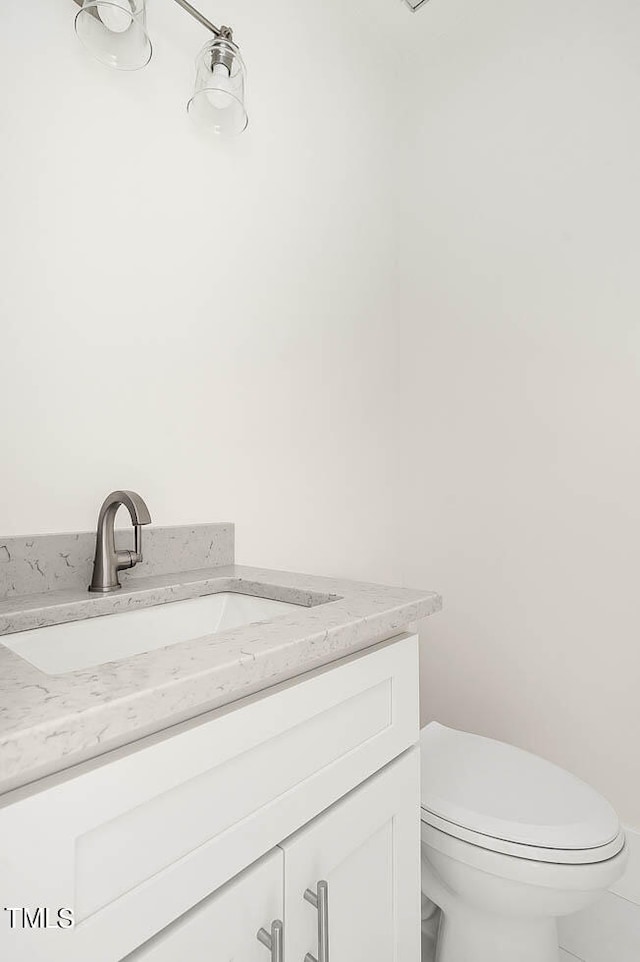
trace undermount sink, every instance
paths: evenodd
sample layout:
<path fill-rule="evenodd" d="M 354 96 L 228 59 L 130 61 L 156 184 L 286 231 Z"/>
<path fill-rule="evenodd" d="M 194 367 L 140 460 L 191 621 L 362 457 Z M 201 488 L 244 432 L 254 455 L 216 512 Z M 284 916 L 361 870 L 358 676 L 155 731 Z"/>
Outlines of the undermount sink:
<path fill-rule="evenodd" d="M 300 605 L 231 592 L 220 593 L 67 623 L 38 628 L 3 636 L 0 642 L 46 674 L 55 675 L 88 668 L 248 624 L 264 621 L 301 609 Z"/>

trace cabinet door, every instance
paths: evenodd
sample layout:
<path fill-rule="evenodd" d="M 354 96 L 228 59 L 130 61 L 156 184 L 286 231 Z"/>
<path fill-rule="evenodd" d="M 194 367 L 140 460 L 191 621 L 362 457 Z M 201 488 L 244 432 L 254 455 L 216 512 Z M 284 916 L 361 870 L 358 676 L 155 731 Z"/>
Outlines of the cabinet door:
<path fill-rule="evenodd" d="M 420 962 L 420 806 L 419 753 L 412 748 L 282 844 L 285 855 L 285 958 L 299 962 L 308 953 L 324 962 L 319 946 L 318 917 L 323 905 L 316 907 L 304 897 L 306 889 L 317 895 L 319 881 L 327 882 L 328 954 L 330 962 Z"/>
<path fill-rule="evenodd" d="M 275 849 L 131 954 L 123 962 L 232 962 L 269 962 L 269 951 L 257 938 L 258 930 L 263 927 L 270 933 L 272 921 L 283 919 L 283 860 L 281 850 Z"/>

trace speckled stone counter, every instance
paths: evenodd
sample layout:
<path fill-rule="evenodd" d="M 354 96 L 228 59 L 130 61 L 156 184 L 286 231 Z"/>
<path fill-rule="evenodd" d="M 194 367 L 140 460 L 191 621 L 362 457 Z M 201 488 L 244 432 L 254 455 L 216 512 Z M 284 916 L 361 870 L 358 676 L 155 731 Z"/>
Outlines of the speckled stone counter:
<path fill-rule="evenodd" d="M 0 605 L 9 599 L 72 589 L 84 590 L 90 584 L 96 545 L 96 531 L 0 538 Z M 130 569 L 119 572 L 120 582 L 125 586 L 134 583 L 141 578 L 174 572 L 234 563 L 234 525 L 230 523 L 210 523 L 206 524 L 175 526 L 150 526 L 143 529 L 143 562 Z M 133 547 L 131 527 L 116 530 L 116 547 L 124 549 Z M 0 625 L 0 634 L 5 632 Z"/>
<path fill-rule="evenodd" d="M 0 792 L 4 792 L 246 696 L 367 647 L 399 632 L 442 607 L 437 593 L 231 565 L 132 578 L 116 595 L 95 597 L 78 587 L 8 598 L 0 603 L 0 634 L 225 591 L 239 592 L 299 604 L 301 609 L 266 620 L 94 667 L 61 675 L 43 673 L 0 643 Z"/>

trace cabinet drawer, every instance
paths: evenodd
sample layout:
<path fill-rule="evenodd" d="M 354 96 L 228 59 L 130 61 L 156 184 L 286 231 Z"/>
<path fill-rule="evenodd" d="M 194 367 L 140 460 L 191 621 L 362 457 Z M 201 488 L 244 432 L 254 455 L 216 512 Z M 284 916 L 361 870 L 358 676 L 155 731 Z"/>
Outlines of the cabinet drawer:
<path fill-rule="evenodd" d="M 0 957 L 19 962 L 117 962 L 406 749 L 419 739 L 417 637 L 404 635 L 201 718 L 77 769 L 76 777 L 42 782 L 39 790 L 0 809 L 0 884 L 6 904 L 62 906 L 74 909 L 76 926 L 60 934 L 0 931 Z"/>

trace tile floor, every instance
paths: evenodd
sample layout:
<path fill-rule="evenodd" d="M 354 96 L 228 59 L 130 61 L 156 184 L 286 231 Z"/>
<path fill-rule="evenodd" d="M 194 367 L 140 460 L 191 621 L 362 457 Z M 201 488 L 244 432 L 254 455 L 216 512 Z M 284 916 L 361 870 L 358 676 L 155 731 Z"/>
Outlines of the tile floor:
<path fill-rule="evenodd" d="M 561 943 L 572 956 L 584 962 L 640 962 L 640 905 L 609 892 L 594 906 L 585 911 L 561 920 L 559 926 Z"/>

